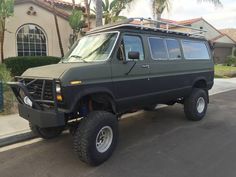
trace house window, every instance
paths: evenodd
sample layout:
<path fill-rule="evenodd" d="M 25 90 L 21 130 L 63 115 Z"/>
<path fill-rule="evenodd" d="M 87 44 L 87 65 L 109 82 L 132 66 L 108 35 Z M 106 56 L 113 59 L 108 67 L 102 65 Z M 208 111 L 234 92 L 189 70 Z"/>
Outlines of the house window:
<path fill-rule="evenodd" d="M 17 50 L 18 56 L 46 56 L 47 54 L 47 43 L 46 36 L 42 29 L 38 26 L 32 24 L 28 24 L 23 26 L 18 30 L 17 35 Z"/>

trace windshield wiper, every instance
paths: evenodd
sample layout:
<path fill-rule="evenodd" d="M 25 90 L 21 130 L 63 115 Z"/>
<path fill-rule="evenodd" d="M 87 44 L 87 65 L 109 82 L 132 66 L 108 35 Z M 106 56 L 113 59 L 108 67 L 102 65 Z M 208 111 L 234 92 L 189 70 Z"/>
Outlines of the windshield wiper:
<path fill-rule="evenodd" d="M 83 61 L 84 63 L 88 63 L 84 58 L 83 60 L 82 56 L 77 55 L 73 55 L 69 57 L 72 58 L 78 58 L 78 59 Z"/>

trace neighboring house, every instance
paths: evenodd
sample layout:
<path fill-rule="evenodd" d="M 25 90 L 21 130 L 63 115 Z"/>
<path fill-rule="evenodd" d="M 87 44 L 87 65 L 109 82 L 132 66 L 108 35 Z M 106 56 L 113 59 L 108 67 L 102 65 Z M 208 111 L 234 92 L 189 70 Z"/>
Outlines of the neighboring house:
<path fill-rule="evenodd" d="M 228 28 L 226 29 L 220 29 L 220 32 L 229 36 L 231 37 L 229 38 L 232 38 L 235 42 L 236 40 L 236 29 L 234 28 Z"/>
<path fill-rule="evenodd" d="M 7 31 L 5 34 L 4 52 L 5 58 L 16 56 L 61 56 L 55 24 L 52 6 L 51 5 L 51 0 L 15 0 L 14 12 L 14 16 L 7 19 L 6 27 Z M 70 3 L 55 0 L 56 12 L 57 15 L 64 52 L 68 52 L 69 42 L 69 38 L 72 33 L 72 30 L 68 22 L 68 18 L 70 13 L 72 9 L 72 4 Z M 83 11 L 85 9 L 79 5 L 75 6 Z"/>
<path fill-rule="evenodd" d="M 227 57 L 233 55 L 235 50 L 236 44 L 235 40 L 228 35 L 223 33 L 222 32 L 218 30 L 204 19 L 202 18 L 198 18 L 194 19 L 174 22 L 180 25 L 190 26 L 198 29 L 202 29 L 207 31 L 205 35 L 206 39 L 213 45 L 214 49 L 214 59 L 215 63 L 223 63 L 226 61 Z M 191 32 L 191 29 L 183 28 L 175 28 L 175 30 L 179 30 L 189 32 Z"/>

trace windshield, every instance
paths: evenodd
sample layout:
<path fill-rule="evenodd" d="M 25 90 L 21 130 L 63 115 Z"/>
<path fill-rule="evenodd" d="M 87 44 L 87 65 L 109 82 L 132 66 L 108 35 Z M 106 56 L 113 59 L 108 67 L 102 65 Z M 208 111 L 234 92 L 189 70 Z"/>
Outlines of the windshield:
<path fill-rule="evenodd" d="M 76 43 L 64 58 L 63 62 L 87 62 L 100 61 L 104 61 L 108 59 L 118 36 L 118 32 L 113 32 L 115 33 L 104 33 L 86 36 L 82 38 L 78 41 Z"/>

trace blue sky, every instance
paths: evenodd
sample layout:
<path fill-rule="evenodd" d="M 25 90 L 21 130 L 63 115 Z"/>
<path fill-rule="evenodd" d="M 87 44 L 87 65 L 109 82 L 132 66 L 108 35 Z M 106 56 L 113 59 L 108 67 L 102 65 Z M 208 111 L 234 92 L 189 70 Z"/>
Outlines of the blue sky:
<path fill-rule="evenodd" d="M 175 20 L 183 20 L 202 17 L 212 24 L 214 26 L 219 29 L 224 28 L 236 28 L 236 0 L 221 0 L 223 4 L 223 7 L 216 7 L 210 3 L 197 3 L 197 0 L 169 0 L 173 3 L 172 4 L 170 12 L 165 11 L 162 17 L 165 18 Z M 150 0 L 139 0 L 129 9 L 122 13 L 129 17 L 152 17 L 152 11 L 150 10 L 151 6 Z"/>
<path fill-rule="evenodd" d="M 209 22 L 214 26 L 219 29 L 226 28 L 236 28 L 236 0 L 221 0 L 222 4 L 223 2 L 223 7 L 216 7 L 212 4 L 210 3 L 197 3 L 197 0 L 170 0 L 172 4 L 170 12 L 165 11 L 162 17 L 165 18 L 173 20 L 185 20 L 189 19 L 202 17 Z M 151 0 L 136 0 L 136 1 L 132 6 L 132 7 L 127 10 L 125 10 L 122 14 L 129 17 L 151 17 L 151 19 L 153 15 L 151 9 Z M 84 0 L 76 0 L 76 2 L 81 2 Z M 65 0 L 70 2 L 72 1 L 70 0 Z"/>

